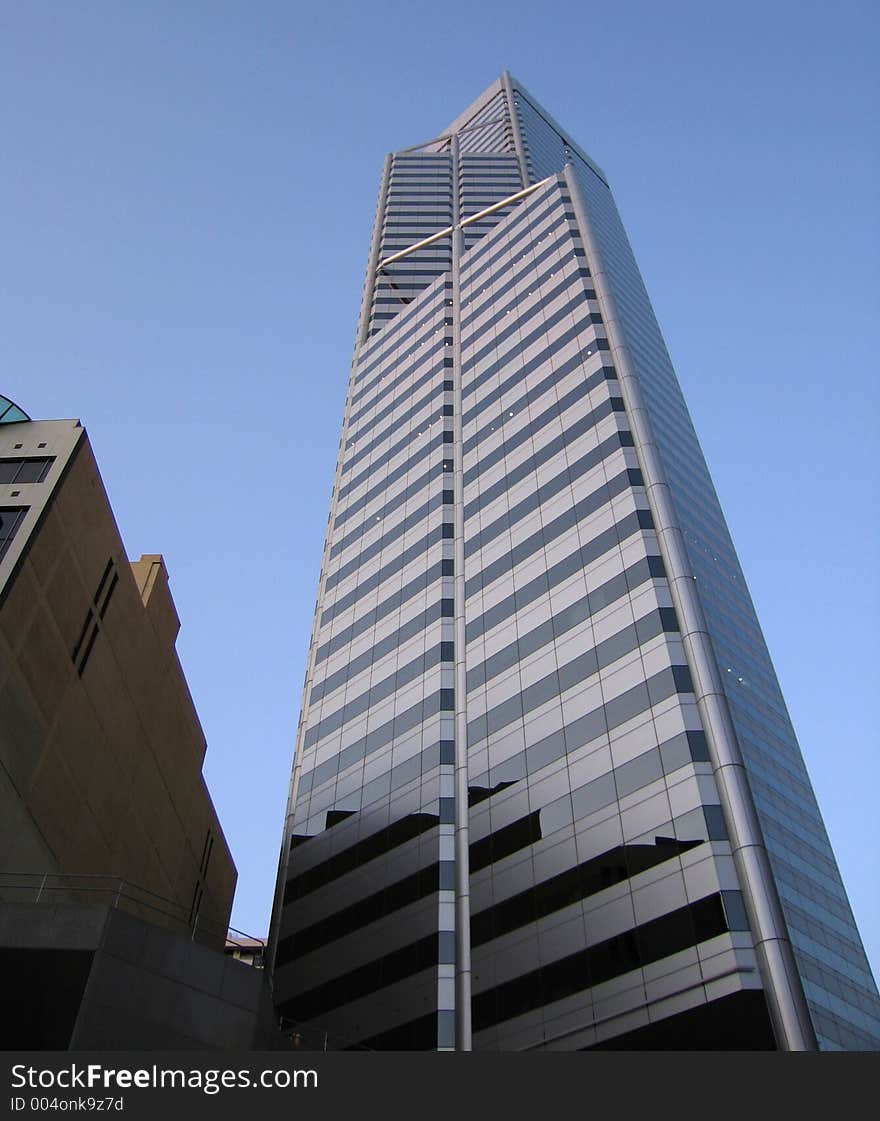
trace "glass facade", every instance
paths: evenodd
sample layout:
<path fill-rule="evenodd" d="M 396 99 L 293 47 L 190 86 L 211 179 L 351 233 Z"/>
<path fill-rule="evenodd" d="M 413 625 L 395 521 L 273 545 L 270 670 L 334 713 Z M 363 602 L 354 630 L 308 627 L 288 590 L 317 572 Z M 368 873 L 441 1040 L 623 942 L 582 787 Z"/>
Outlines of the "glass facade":
<path fill-rule="evenodd" d="M 272 931 L 275 997 L 281 1016 L 343 1046 L 382 1049 L 582 1049 L 596 1047 L 874 1048 L 880 1046 L 880 1003 L 738 563 L 666 350 L 604 176 L 516 80 L 505 74 L 437 140 L 386 160 L 346 409 L 306 678 Z"/>
<path fill-rule="evenodd" d="M 26 421 L 29 419 L 26 413 L 6 397 L 0 395 L 0 423 L 12 423 Z"/>

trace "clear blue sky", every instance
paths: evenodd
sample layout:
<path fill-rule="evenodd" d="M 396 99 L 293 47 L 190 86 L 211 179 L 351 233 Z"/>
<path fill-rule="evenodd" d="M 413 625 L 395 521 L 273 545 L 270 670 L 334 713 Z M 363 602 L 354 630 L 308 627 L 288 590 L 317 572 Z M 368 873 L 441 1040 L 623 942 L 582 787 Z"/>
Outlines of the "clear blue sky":
<path fill-rule="evenodd" d="M 607 171 L 692 412 L 741 558 L 875 971 L 880 963 L 880 892 L 878 888 L 878 392 L 877 385 L 878 7 L 870 3 L 742 2 L 403 3 L 125 0 L 5 3 L 0 6 L 0 388 L 36 417 L 81 417 L 89 431 L 129 554 L 164 552 L 183 624 L 178 647 L 209 743 L 206 774 L 238 867 L 237 927 L 260 934 L 267 924 L 354 330 L 383 155 L 436 133 L 508 66 Z"/>

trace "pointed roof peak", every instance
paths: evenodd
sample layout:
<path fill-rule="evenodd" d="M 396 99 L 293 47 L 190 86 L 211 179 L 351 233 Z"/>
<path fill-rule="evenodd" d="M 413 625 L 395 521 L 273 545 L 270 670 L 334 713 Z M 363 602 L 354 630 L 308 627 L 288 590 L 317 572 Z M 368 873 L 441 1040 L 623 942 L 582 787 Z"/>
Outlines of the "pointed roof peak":
<path fill-rule="evenodd" d="M 496 97 L 505 91 L 505 76 L 509 76 L 506 70 L 497 78 L 443 131 L 443 135 L 452 134 L 466 127 L 468 123 Z"/>
<path fill-rule="evenodd" d="M 560 126 L 528 89 L 506 68 L 463 112 L 456 117 L 441 135 L 446 136 L 464 129 L 499 96 L 503 97 L 509 92 L 513 102 L 514 95 L 518 94 L 527 100 L 530 105 L 572 150 L 578 154 L 596 173 L 607 184 L 607 176 L 591 157 L 571 138 L 571 134 Z M 506 104 L 503 109 L 504 114 L 510 110 Z"/>

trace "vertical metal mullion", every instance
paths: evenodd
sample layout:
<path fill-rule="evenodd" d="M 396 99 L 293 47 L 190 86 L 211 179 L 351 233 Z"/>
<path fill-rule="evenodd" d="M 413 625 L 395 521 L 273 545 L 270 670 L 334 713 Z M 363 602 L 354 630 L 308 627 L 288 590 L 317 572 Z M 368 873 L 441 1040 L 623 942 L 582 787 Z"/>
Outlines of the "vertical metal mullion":
<path fill-rule="evenodd" d="M 519 165 L 523 188 L 530 184 L 530 179 L 526 157 L 514 99 L 512 84 L 509 72 L 505 70 L 502 76 L 502 83 L 506 98 L 510 120 L 515 151 Z"/>
<path fill-rule="evenodd" d="M 372 241 L 363 295 L 358 329 L 355 360 L 360 346 L 366 341 L 371 315 L 372 300 L 376 282 L 376 274 L 382 238 L 382 230 L 387 202 L 393 154 L 389 153 L 385 157 Z"/>
<path fill-rule="evenodd" d="M 453 192 L 452 272 L 453 364 L 454 401 L 453 408 L 454 458 L 454 598 L 455 746 L 454 791 L 455 825 L 455 1005 L 456 1051 L 472 1051 L 470 912 L 469 885 L 469 829 L 465 628 L 464 527 L 462 404 L 461 319 L 460 267 L 463 250 L 463 235 L 461 227 L 459 175 L 459 145 L 457 135 L 451 140 Z"/>

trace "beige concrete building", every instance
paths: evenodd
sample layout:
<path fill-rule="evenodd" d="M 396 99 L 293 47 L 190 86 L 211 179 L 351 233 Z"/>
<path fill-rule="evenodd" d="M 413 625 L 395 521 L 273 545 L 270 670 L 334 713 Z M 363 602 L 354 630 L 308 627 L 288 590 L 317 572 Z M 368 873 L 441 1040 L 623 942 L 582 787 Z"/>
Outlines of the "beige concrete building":
<path fill-rule="evenodd" d="M 172 929 L 195 932 L 195 939 L 223 946 L 237 873 L 201 772 L 206 744 L 174 646 L 179 624 L 162 556 L 148 555 L 130 565 L 85 431 L 77 420 L 31 421 L 0 397 L 0 892 L 6 901 L 94 899 L 124 892 L 128 910 Z"/>
<path fill-rule="evenodd" d="M 280 1044 L 263 973 L 236 959 L 235 947 L 252 942 L 227 929 L 236 881 L 234 865 L 201 772 L 206 744 L 174 646 L 179 625 L 162 556 L 149 555 L 129 564 L 85 430 L 77 420 L 32 421 L 15 405 L 0 396 L 0 982 L 5 1014 L 0 1019 L 0 1049 L 139 1050 L 274 1047 Z"/>

